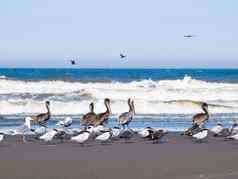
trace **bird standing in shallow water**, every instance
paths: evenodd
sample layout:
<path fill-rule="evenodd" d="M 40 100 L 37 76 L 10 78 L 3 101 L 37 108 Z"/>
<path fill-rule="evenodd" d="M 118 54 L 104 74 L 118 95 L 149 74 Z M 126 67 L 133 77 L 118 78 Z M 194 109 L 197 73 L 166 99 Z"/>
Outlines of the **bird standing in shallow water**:
<path fill-rule="evenodd" d="M 46 101 L 45 104 L 47 111 L 46 113 L 42 113 L 36 116 L 32 116 L 31 119 L 32 117 L 33 122 L 35 122 L 39 124 L 41 126 L 47 127 L 48 120 L 49 120 L 51 116 L 50 107 L 50 102 L 48 101 Z"/>
<path fill-rule="evenodd" d="M 193 121 L 192 119 L 193 126 L 197 125 L 200 126 L 204 124 L 204 122 L 208 121 L 208 120 L 210 116 L 208 111 L 208 107 L 207 103 L 202 103 L 201 107 L 204 112 L 205 113 L 200 113 L 195 115 L 194 117 L 193 115 Z"/>
<path fill-rule="evenodd" d="M 128 129 L 129 124 L 132 120 L 135 114 L 135 112 L 134 101 L 129 98 L 128 101 L 129 111 L 127 112 L 125 112 L 119 115 L 118 120 L 118 124 L 124 128 L 125 128 L 126 125 Z"/>
<path fill-rule="evenodd" d="M 82 116 L 82 118 L 80 120 L 80 125 L 82 126 L 86 126 L 92 124 L 94 120 L 95 120 L 97 116 L 95 112 L 94 111 L 94 103 L 90 103 L 89 106 L 89 113 L 86 114 Z"/>
<path fill-rule="evenodd" d="M 104 100 L 104 104 L 106 108 L 106 111 L 102 113 L 96 114 L 91 114 L 87 117 L 83 117 L 81 121 L 82 121 L 82 124 L 80 125 L 91 125 L 95 127 L 95 126 L 102 125 L 108 120 L 112 113 L 111 110 L 110 101 L 111 100 L 107 98 L 105 99 Z"/>

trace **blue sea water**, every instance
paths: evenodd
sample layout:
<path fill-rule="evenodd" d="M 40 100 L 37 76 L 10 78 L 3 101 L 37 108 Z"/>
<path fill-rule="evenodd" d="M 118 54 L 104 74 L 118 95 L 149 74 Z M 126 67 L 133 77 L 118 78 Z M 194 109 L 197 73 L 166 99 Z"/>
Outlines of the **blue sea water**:
<path fill-rule="evenodd" d="M 238 69 L 0 69 L 0 129 L 13 128 L 21 124 L 25 116 L 38 114 L 45 111 L 43 103 L 47 100 L 51 101 L 51 106 L 53 115 L 50 123 L 50 127 L 54 127 L 57 120 L 62 119 L 67 116 L 71 116 L 74 120 L 73 127 L 78 127 L 80 117 L 88 111 L 88 104 L 93 101 L 96 105 L 96 112 L 103 112 L 105 109 L 103 103 L 103 99 L 107 97 L 111 99 L 113 115 L 109 121 L 108 125 L 113 126 L 117 125 L 116 119 L 118 114 L 128 110 L 126 103 L 128 97 L 132 97 L 135 101 L 136 111 L 137 114 L 131 124 L 132 128 L 140 128 L 148 126 L 166 128 L 172 130 L 182 130 L 190 126 L 192 117 L 195 114 L 201 112 L 200 107 L 201 102 L 207 102 L 209 105 L 209 110 L 211 114 L 211 118 L 207 124 L 208 127 L 215 125 L 218 121 L 224 123 L 228 128 L 236 119 L 238 108 Z"/>
<path fill-rule="evenodd" d="M 26 69 L 0 68 L 0 76 L 6 76 L 9 78 L 21 80 L 58 80 L 93 81 L 116 81 L 127 82 L 131 81 L 148 79 L 157 80 L 162 80 L 166 79 L 167 80 L 182 79 L 186 75 L 191 76 L 195 79 L 213 82 L 228 82 L 233 83 L 238 82 L 238 69 L 36 69 L 38 68 L 32 69 L 28 68 Z"/>

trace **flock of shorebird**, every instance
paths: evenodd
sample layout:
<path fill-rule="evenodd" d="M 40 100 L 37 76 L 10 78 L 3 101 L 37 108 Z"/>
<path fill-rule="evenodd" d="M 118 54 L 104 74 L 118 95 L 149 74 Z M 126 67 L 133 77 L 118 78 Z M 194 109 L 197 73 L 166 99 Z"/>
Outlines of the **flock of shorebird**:
<path fill-rule="evenodd" d="M 89 112 L 83 116 L 80 120 L 80 124 L 81 128 L 77 130 L 70 128 L 73 122 L 72 117 L 67 117 L 63 120 L 59 121 L 56 125 L 57 127 L 52 129 L 48 128 L 48 122 L 51 117 L 50 106 L 50 102 L 46 100 L 45 105 L 48 112 L 37 115 L 25 118 L 24 124 L 11 131 L 11 135 L 21 136 L 23 142 L 26 142 L 26 135 L 30 133 L 34 135 L 36 139 L 42 140 L 46 142 L 51 142 L 54 138 L 58 138 L 62 140 L 66 139 L 70 139 L 71 141 L 83 144 L 91 139 L 104 143 L 106 142 L 110 142 L 114 139 L 118 139 L 122 138 L 126 140 L 131 139 L 135 134 L 140 137 L 146 139 L 153 141 L 154 144 L 160 142 L 164 135 L 168 133 L 168 130 L 158 129 L 148 127 L 138 130 L 133 130 L 129 128 L 129 123 L 133 120 L 135 113 L 135 107 L 134 102 L 130 97 L 128 100 L 128 104 L 129 108 L 128 112 L 121 113 L 118 117 L 118 126 L 111 128 L 107 127 L 106 124 L 112 113 L 110 105 L 110 99 L 107 98 L 103 101 L 106 108 L 105 112 L 97 114 L 94 111 L 94 103 L 89 103 Z M 220 123 L 210 129 L 204 128 L 204 124 L 209 120 L 209 116 L 208 105 L 205 103 L 201 103 L 201 107 L 204 112 L 194 115 L 192 121 L 192 126 L 183 132 L 181 135 L 185 135 L 190 136 L 200 142 L 201 142 L 207 138 L 209 131 L 214 134 L 215 137 L 223 137 L 226 139 L 233 139 L 238 140 L 238 122 L 235 122 L 233 126 L 230 129 L 226 128 Z M 36 123 L 40 126 L 36 129 L 31 128 L 31 122 Z M 6 134 L 2 132 L 0 135 L 0 141 L 3 141 Z"/>

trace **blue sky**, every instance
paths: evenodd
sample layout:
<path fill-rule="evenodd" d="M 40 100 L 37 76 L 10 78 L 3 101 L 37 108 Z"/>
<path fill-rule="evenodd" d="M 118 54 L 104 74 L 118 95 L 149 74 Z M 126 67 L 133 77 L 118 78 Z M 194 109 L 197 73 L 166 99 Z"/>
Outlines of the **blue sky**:
<path fill-rule="evenodd" d="M 42 0 L 38 1 L 26 0 L 17 1 L 9 0 L 0 2 L 0 20 L 1 24 L 0 33 L 0 67 L 70 67 L 67 60 L 73 58 L 79 57 L 79 63 L 78 67 L 108 67 L 112 68 L 117 67 L 121 68 L 134 67 L 151 67 L 155 68 L 172 67 L 202 67 L 206 68 L 217 67 L 238 67 L 238 13 L 237 9 L 238 5 L 238 0 L 232 0 L 221 1 L 213 0 L 120 0 L 116 1 L 108 0 L 88 1 L 76 0 Z M 120 60 L 119 55 L 120 52 L 126 53 L 128 56 L 126 61 Z M 189 39 L 182 37 L 187 34 L 197 35 L 193 38 Z"/>

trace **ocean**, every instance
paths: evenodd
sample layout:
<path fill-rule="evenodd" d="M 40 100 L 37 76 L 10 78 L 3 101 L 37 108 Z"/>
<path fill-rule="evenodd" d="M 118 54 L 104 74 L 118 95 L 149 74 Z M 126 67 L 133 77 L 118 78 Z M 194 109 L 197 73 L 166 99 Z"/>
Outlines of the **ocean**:
<path fill-rule="evenodd" d="M 110 98 L 113 115 L 108 123 L 109 127 L 117 125 L 116 120 L 118 115 L 123 112 L 128 111 L 127 100 L 130 97 L 134 99 L 135 105 L 136 115 L 131 124 L 131 127 L 140 128 L 149 126 L 153 127 L 164 128 L 174 131 L 180 131 L 191 126 L 191 119 L 194 114 L 201 112 L 201 102 L 205 102 L 209 104 L 209 110 L 211 117 L 209 121 L 206 125 L 211 128 L 215 123 L 221 122 L 226 126 L 230 126 L 236 119 L 238 108 L 238 70 L 234 69 L 0 69 L 0 129 L 9 129 L 21 124 L 25 116 L 34 115 L 40 113 L 45 112 L 44 102 L 47 100 L 51 102 L 51 111 L 53 115 L 49 125 L 53 127 L 58 120 L 70 115 L 74 120 L 73 127 L 79 127 L 79 118 L 89 110 L 88 106 L 90 102 L 95 102 L 95 112 L 101 112 L 106 111 L 103 102 L 104 98 Z"/>

